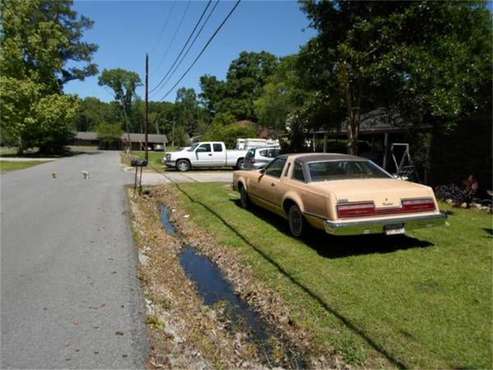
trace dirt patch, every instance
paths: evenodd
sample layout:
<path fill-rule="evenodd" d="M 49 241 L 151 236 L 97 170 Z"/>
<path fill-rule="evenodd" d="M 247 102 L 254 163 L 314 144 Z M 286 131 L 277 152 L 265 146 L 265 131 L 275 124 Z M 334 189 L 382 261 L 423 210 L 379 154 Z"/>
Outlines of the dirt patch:
<path fill-rule="evenodd" d="M 231 284 L 235 293 L 257 311 L 275 330 L 277 339 L 298 353 L 303 354 L 303 366 L 315 368 L 349 368 L 331 349 L 313 347 L 310 335 L 293 321 L 286 306 L 277 294 L 255 279 L 254 275 L 249 267 L 234 250 L 217 244 L 212 235 L 195 224 L 188 214 L 179 205 L 177 190 L 172 184 L 153 188 L 141 198 L 135 198 L 130 195 L 134 216 L 133 221 L 139 248 L 145 255 L 141 273 L 149 303 L 150 312 L 159 311 L 155 316 L 164 322 L 162 327 L 152 319 L 151 327 L 155 326 L 157 330 L 152 330 L 160 349 L 153 345 L 150 363 L 177 366 L 182 364 L 172 364 L 161 354 L 169 352 L 170 345 L 175 351 L 183 350 L 184 354 L 199 352 L 203 362 L 198 361 L 197 366 L 230 367 L 272 367 L 254 345 L 249 340 L 245 333 L 232 332 L 224 308 L 219 305 L 210 307 L 206 306 L 197 291 L 197 287 L 188 280 L 179 262 L 182 245 L 191 245 L 217 265 Z M 167 205 L 171 211 L 167 216 L 177 230 L 176 236 L 166 234 L 161 224 L 159 207 L 163 204 Z M 181 342 L 179 346 L 173 338 L 164 338 L 162 333 L 167 326 L 166 320 L 180 321 Z M 287 356 L 280 364 L 284 367 L 294 367 Z M 163 310 L 157 302 L 165 296 L 168 306 Z M 186 335 L 182 333 L 196 333 L 193 335 Z M 186 362 L 194 358 L 188 356 Z"/>

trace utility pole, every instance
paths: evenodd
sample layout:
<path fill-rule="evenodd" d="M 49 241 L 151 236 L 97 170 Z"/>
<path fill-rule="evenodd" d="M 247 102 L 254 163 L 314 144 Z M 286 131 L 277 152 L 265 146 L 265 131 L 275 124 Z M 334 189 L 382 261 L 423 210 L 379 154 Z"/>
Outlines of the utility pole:
<path fill-rule="evenodd" d="M 146 72 L 145 81 L 145 157 L 146 163 L 148 160 L 148 90 L 149 86 L 148 82 L 148 78 L 149 60 L 147 52 L 146 54 L 146 59 L 145 68 Z"/>

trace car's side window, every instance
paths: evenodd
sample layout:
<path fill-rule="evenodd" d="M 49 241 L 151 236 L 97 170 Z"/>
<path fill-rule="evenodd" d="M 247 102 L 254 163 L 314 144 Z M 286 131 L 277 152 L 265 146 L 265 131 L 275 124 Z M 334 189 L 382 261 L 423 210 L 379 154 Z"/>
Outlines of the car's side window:
<path fill-rule="evenodd" d="M 221 144 L 215 143 L 214 142 L 213 147 L 214 152 L 221 152 L 223 151 L 222 146 Z"/>
<path fill-rule="evenodd" d="M 303 169 L 301 164 L 299 162 L 295 161 L 293 171 L 292 178 L 300 181 L 305 182 L 305 178 L 303 173 Z"/>
<path fill-rule="evenodd" d="M 280 178 L 282 173 L 282 171 L 286 162 L 286 158 L 276 158 L 276 159 L 272 161 L 266 169 L 264 174 L 274 177 Z"/>
<path fill-rule="evenodd" d="M 202 144 L 197 148 L 197 152 L 211 152 L 211 145 L 209 144 Z"/>

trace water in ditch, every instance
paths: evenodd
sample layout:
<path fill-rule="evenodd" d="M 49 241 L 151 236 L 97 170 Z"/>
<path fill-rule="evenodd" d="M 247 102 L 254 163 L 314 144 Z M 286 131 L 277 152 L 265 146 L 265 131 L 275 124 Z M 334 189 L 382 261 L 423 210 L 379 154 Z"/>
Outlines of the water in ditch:
<path fill-rule="evenodd" d="M 170 235 L 175 236 L 176 234 L 176 229 L 175 227 L 170 220 L 170 211 L 168 207 L 164 205 L 160 205 L 160 207 L 161 221 L 166 232 Z"/>
<path fill-rule="evenodd" d="M 203 299 L 205 304 L 210 306 L 217 305 L 223 305 L 225 314 L 231 323 L 231 330 L 239 329 L 247 333 L 250 340 L 257 346 L 261 358 L 265 364 L 271 367 L 276 366 L 291 368 L 306 368 L 307 364 L 300 353 L 291 346 L 287 346 L 275 329 L 254 310 L 240 297 L 234 291 L 233 287 L 216 264 L 207 257 L 199 253 L 193 246 L 185 245 L 180 255 L 180 263 L 189 279 L 195 283 L 199 294 Z M 165 206 L 161 206 L 161 219 L 166 232 L 172 235 L 176 235 L 176 229 L 169 219 L 169 209 Z"/>

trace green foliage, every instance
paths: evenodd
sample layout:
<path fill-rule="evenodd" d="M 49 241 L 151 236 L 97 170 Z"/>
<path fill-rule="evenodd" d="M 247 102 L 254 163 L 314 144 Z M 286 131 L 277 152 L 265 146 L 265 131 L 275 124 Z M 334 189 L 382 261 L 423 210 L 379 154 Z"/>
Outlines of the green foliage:
<path fill-rule="evenodd" d="M 263 87 L 268 78 L 275 70 L 278 64 L 278 58 L 267 52 L 263 51 L 259 53 L 253 52 L 242 52 L 238 58 L 232 61 L 228 70 L 226 81 L 220 81 L 214 76 L 205 75 L 200 78 L 202 92 L 200 96 L 203 104 L 208 110 L 210 114 L 224 113 L 228 113 L 232 115 L 238 120 L 248 119 L 247 120 L 257 121 L 257 116 L 255 112 L 254 101 L 261 95 Z"/>
<path fill-rule="evenodd" d="M 212 122 L 212 125 L 216 125 L 225 126 L 231 124 L 235 122 L 235 118 L 231 113 L 227 112 L 225 113 L 220 113 L 216 114 Z"/>
<path fill-rule="evenodd" d="M 277 133 L 281 133 L 285 131 L 287 121 L 289 116 L 301 107 L 308 95 L 300 88 L 301 84 L 298 74 L 296 70 L 297 56 L 294 55 L 283 58 L 276 70 L 267 80 L 267 82 L 263 87 L 262 93 L 258 99 L 254 101 L 255 111 L 261 125 L 274 129 Z"/>
<path fill-rule="evenodd" d="M 0 36 L 2 44 L 2 52 L 0 56 L 0 74 L 19 79 L 29 79 L 42 84 L 50 91 L 61 91 L 63 84 L 71 80 L 84 78 L 98 73 L 96 65 L 90 63 L 93 54 L 97 49 L 97 45 L 88 43 L 82 41 L 83 31 L 92 27 L 93 22 L 84 16 L 78 17 L 76 12 L 72 8 L 72 0 L 66 0 L 53 1 L 47 0 L 27 0 L 23 1 L 7 0 L 1 0 L 2 28 Z M 73 66 L 70 61 L 77 61 L 77 66 Z"/>
<path fill-rule="evenodd" d="M 106 149 L 113 148 L 118 148 L 123 132 L 119 124 L 114 124 L 101 122 L 97 125 L 96 130 L 97 134 L 100 144 L 100 146 Z"/>
<path fill-rule="evenodd" d="M 72 96 L 53 94 L 41 98 L 34 107 L 33 115 L 36 119 L 33 126 L 24 133 L 23 145 L 29 147 L 39 147 L 41 152 L 46 153 L 57 153 L 62 151 L 64 146 L 73 136 L 75 119 L 78 111 L 79 103 L 77 99 Z"/>
<path fill-rule="evenodd" d="M 201 140 L 208 141 L 223 141 L 227 148 L 234 148 L 236 144 L 236 140 L 239 138 L 247 138 L 256 137 L 256 128 L 252 125 L 245 126 L 236 124 L 229 124 L 225 126 L 220 123 L 221 122 L 216 122 L 206 131 Z"/>
<path fill-rule="evenodd" d="M 93 54 L 98 46 L 81 41 L 84 30 L 92 27 L 92 22 L 84 17 L 79 17 L 71 8 L 73 2 L 66 0 L 55 1 L 39 0 L 29 0 L 23 1 L 3 0 L 0 2 L 2 17 L 2 28 L 0 32 L 0 41 L 2 45 L 2 52 L 0 56 L 0 69 L 1 129 L 2 141 L 18 146 L 20 152 L 27 148 L 38 147 L 41 151 L 50 152 L 61 151 L 70 138 L 78 104 L 75 98 L 61 95 L 64 83 L 74 79 L 83 79 L 98 72 L 96 66 L 90 63 Z M 77 67 L 74 67 L 72 61 L 77 61 Z"/>
<path fill-rule="evenodd" d="M 80 101 L 80 106 L 76 123 L 76 127 L 77 131 L 94 131 L 99 124 L 107 122 L 114 123 L 121 122 L 121 113 L 118 105 L 111 103 L 105 103 L 94 97 L 88 97 Z"/>
<path fill-rule="evenodd" d="M 135 91 L 138 86 L 142 85 L 139 75 L 137 73 L 119 68 L 115 69 L 104 69 L 99 78 L 97 83 L 101 86 L 106 86 L 112 89 L 114 93 L 114 100 L 119 103 L 121 107 L 121 112 L 126 132 L 135 131 L 135 127 L 130 127 L 130 122 L 136 122 L 132 118 L 133 113 L 132 111 L 133 103 L 136 98 L 136 94 Z M 137 131 L 142 132 L 142 122 L 138 121 L 140 130 Z"/>
<path fill-rule="evenodd" d="M 348 126 L 348 137 L 351 151 L 356 152 L 359 130 L 360 114 L 380 106 L 395 108 L 409 121 L 418 124 L 423 122 L 448 124 L 461 117 L 491 103 L 492 50 L 491 15 L 482 2 L 352 2 L 338 1 L 330 2 L 302 1 L 302 8 L 319 34 L 306 45 L 301 52 L 299 69 L 306 88 L 319 94 L 335 114 L 344 112 Z"/>
<path fill-rule="evenodd" d="M 26 149 L 37 147 L 41 151 L 51 153 L 62 151 L 64 146 L 72 136 L 73 129 L 78 107 L 78 101 L 75 97 L 57 94 L 43 94 L 43 86 L 30 80 L 18 80 L 7 77 L 0 77 L 0 99 L 2 103 L 2 110 L 1 131 L 3 141 L 18 146 L 20 152 Z"/>
<path fill-rule="evenodd" d="M 185 131 L 190 135 L 196 134 L 199 123 L 199 108 L 196 94 L 193 88 L 180 88 L 177 92 L 175 103 L 175 119 L 177 125 L 183 127 Z"/>

